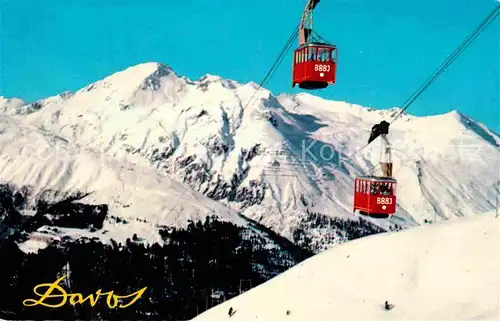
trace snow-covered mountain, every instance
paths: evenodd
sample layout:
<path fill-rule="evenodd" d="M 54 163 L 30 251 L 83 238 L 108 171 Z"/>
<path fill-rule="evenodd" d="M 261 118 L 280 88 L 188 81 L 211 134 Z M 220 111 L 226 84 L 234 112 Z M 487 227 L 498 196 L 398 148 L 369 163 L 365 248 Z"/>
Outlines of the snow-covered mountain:
<path fill-rule="evenodd" d="M 206 218 L 213 216 L 242 228 L 242 237 L 258 248 L 265 247 L 267 256 L 280 262 L 272 266 L 259 267 L 262 275 L 275 275 L 275 269 L 293 265 L 310 254 L 288 241 L 220 203 L 194 191 L 186 185 L 159 173 L 154 168 L 142 167 L 129 163 L 125 160 L 118 161 L 102 153 L 98 153 L 51 133 L 21 122 L 5 114 L 0 119 L 0 241 L 19 232 L 27 237 L 14 237 L 22 251 L 29 253 L 45 248 L 54 241 L 60 241 L 68 237 L 73 240 L 81 238 L 96 238 L 105 243 L 125 243 L 131 239 L 146 244 L 163 243 L 165 236 L 160 235 L 171 227 L 186 228 L 190 222 L 207 223 Z"/>
<path fill-rule="evenodd" d="M 11 99 L 0 101 L 0 111 L 16 118 L 18 122 L 39 128 L 41 132 L 50 133 L 71 144 L 114 162 L 110 167 L 116 169 L 131 163 L 137 171 L 146 171 L 152 177 L 168 176 L 187 184 L 194 190 L 237 211 L 297 243 L 307 243 L 318 250 L 350 238 L 336 218 L 352 218 L 353 180 L 355 176 L 376 172 L 380 154 L 380 142 L 376 141 L 352 157 L 353 153 L 365 144 L 373 124 L 392 118 L 400 109 L 380 111 L 343 102 L 329 101 L 307 94 L 277 96 L 253 83 L 243 84 L 208 74 L 195 82 L 177 75 L 170 67 L 156 63 L 145 63 L 123 70 L 73 93 L 68 92 L 30 104 Z M 416 117 L 405 114 L 391 126 L 390 138 L 393 145 L 394 174 L 398 181 L 398 213 L 393 219 L 372 221 L 384 228 L 395 223 L 403 227 L 419 225 L 423 222 L 468 215 L 493 209 L 497 192 L 496 158 L 500 137 L 485 126 L 456 111 L 442 115 L 425 117 Z M 8 166 L 3 166 L 2 179 L 11 178 L 17 169 L 12 155 Z M 65 180 L 64 167 L 58 166 L 54 174 Z M 170 222 L 180 217 L 172 216 Z M 24 181 L 30 180 L 26 173 Z"/>
<path fill-rule="evenodd" d="M 203 220 L 208 215 L 215 215 L 241 226 L 246 226 L 247 222 L 234 211 L 174 180 L 158 174 L 153 168 L 140 168 L 124 161 L 119 162 L 106 155 L 97 153 L 79 145 L 70 143 L 64 138 L 23 123 L 4 114 L 0 119 L 0 175 L 1 183 L 9 183 L 18 186 L 29 186 L 33 196 L 48 196 L 46 191 L 54 191 L 53 200 L 60 200 L 67 196 L 78 192 L 91 193 L 81 200 L 93 204 L 107 204 L 111 213 L 132 224 L 116 224 L 113 220 L 105 222 L 103 229 L 107 234 L 97 235 L 105 239 L 111 237 L 118 241 L 124 241 L 135 233 L 151 242 L 158 242 L 160 238 L 157 226 L 186 226 L 189 220 Z M 74 233 L 89 236 L 90 232 L 83 230 L 73 230 Z"/>
<path fill-rule="evenodd" d="M 228 310 L 233 309 L 231 320 L 397 320 L 499 320 L 499 306 L 500 234 L 500 218 L 495 218 L 494 211 L 465 218 L 460 218 L 452 222 L 441 222 L 435 225 L 419 227 L 395 233 L 374 235 L 343 244 L 316 255 L 267 282 L 211 309 L 193 319 L 199 321 L 220 320 L 228 317 Z M 385 300 L 389 303 L 389 310 L 384 309 Z"/>

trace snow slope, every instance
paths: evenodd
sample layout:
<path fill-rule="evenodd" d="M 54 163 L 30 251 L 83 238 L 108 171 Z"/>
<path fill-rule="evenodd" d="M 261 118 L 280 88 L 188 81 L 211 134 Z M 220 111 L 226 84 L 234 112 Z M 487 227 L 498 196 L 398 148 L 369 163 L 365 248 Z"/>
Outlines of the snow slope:
<path fill-rule="evenodd" d="M 31 186 L 34 195 L 40 195 L 48 190 L 59 191 L 58 200 L 69 194 L 76 192 L 92 193 L 81 201 L 93 204 L 108 204 L 110 214 L 129 221 L 129 224 L 117 224 L 112 220 L 106 221 L 103 230 L 95 233 L 83 230 L 64 231 L 70 235 L 96 236 L 106 239 L 112 238 L 118 241 L 124 241 L 135 233 L 139 236 L 151 242 L 157 242 L 161 240 L 158 234 L 158 225 L 179 226 L 186 226 L 189 220 L 203 220 L 205 216 L 214 214 L 236 224 L 245 226 L 246 222 L 236 213 L 223 205 L 196 192 L 184 185 L 158 173 L 152 168 L 140 168 L 124 161 L 119 162 L 111 158 L 71 143 L 61 137 L 25 124 L 4 114 L 0 119 L 0 183 L 10 183 L 19 186 Z"/>
<path fill-rule="evenodd" d="M 305 232 L 313 241 L 316 248 L 321 249 L 346 239 L 323 239 L 324 234 L 339 232 L 324 218 L 329 217 L 351 218 L 352 214 L 353 179 L 357 175 L 376 173 L 380 154 L 380 141 L 376 141 L 353 157 L 353 153 L 366 143 L 372 125 L 394 116 L 399 109 L 379 111 L 343 102 L 329 101 L 307 94 L 273 96 L 267 89 L 258 89 L 255 83 L 243 84 L 208 74 L 195 82 L 177 74 L 169 67 L 158 63 L 144 63 L 113 74 L 74 93 L 65 93 L 30 104 L 20 105 L 18 100 L 0 104 L 0 111 L 92 150 L 107 155 L 119 162 L 126 161 L 149 170 L 153 168 L 191 186 L 194 190 L 229 206 L 294 241 L 298 232 Z M 443 115 L 424 117 L 405 115 L 391 126 L 390 138 L 394 147 L 394 171 L 398 182 L 398 213 L 391 221 L 379 220 L 375 223 L 385 228 L 394 223 L 404 227 L 418 225 L 427 220 L 438 220 L 468 215 L 493 209 L 496 193 L 496 155 L 500 141 L 499 136 L 481 124 L 455 111 Z"/>
<path fill-rule="evenodd" d="M 265 283 L 239 296 L 225 302 L 203 313 L 194 319 L 198 321 L 219 320 L 226 319 L 230 306 L 236 311 L 231 320 L 387 320 L 499 320 L 500 220 L 491 212 L 429 226 L 419 227 L 396 233 L 371 236 L 346 243 L 326 251 L 307 260 Z M 387 312 L 383 307 L 386 300 L 395 306 Z"/>

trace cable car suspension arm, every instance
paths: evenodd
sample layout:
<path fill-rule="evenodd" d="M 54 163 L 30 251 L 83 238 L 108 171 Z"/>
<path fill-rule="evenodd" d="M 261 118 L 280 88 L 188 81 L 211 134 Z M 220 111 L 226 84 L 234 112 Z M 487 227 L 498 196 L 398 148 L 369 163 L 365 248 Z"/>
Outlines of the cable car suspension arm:
<path fill-rule="evenodd" d="M 299 32 L 299 47 L 305 44 L 309 43 L 309 39 L 312 32 L 313 11 L 316 6 L 321 0 L 308 0 L 308 1 L 304 9 L 300 25 Z"/>
<path fill-rule="evenodd" d="M 320 35 L 320 34 L 313 30 L 312 33 L 314 38 L 317 38 L 322 43 L 327 44 L 333 46 L 335 46 L 330 42 L 328 41 Z"/>

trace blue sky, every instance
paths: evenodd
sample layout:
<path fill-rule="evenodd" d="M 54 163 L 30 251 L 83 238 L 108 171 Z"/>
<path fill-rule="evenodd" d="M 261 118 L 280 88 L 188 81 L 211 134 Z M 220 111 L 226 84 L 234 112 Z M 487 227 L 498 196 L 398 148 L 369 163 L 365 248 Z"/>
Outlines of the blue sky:
<path fill-rule="evenodd" d="M 65 90 L 77 90 L 112 73 L 141 62 L 158 61 L 169 65 L 179 74 L 195 80 L 208 72 L 242 82 L 261 81 L 299 20 L 306 0 L 262 0 L 244 1 L 214 0 L 210 1 L 194 0 L 50 0 L 1 0 L 0 95 L 20 98 L 30 101 L 57 94 Z M 402 104 L 427 78 L 496 5 L 495 0 L 322 0 L 316 8 L 314 26 L 316 31 L 339 47 L 338 84 L 314 93 L 323 97 L 379 108 L 388 108 Z M 500 19 L 496 19 L 438 81 L 409 108 L 408 112 L 418 115 L 435 114 L 457 109 L 500 132 Z M 276 93 L 285 92 L 299 93 L 300 89 L 291 90 L 291 51 L 266 87 Z"/>

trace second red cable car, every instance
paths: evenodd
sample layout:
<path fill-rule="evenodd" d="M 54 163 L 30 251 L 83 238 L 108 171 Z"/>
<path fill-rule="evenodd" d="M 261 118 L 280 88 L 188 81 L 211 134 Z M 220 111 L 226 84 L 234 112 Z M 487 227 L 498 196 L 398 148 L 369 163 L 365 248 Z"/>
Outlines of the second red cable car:
<path fill-rule="evenodd" d="M 389 124 L 386 122 L 373 126 L 368 144 L 380 136 L 381 138 L 381 150 L 380 163 L 382 176 L 366 176 L 356 177 L 354 183 L 354 189 L 353 212 L 358 210 L 360 214 L 376 218 L 386 218 L 392 215 L 396 212 L 396 205 L 397 201 L 396 194 L 397 181 L 392 177 L 393 167 L 390 143 L 387 138 Z"/>
<path fill-rule="evenodd" d="M 396 209 L 396 180 L 388 177 L 366 176 L 355 178 L 353 211 L 359 210 L 360 214 L 366 215 L 379 218 L 385 218 L 395 213 Z"/>

